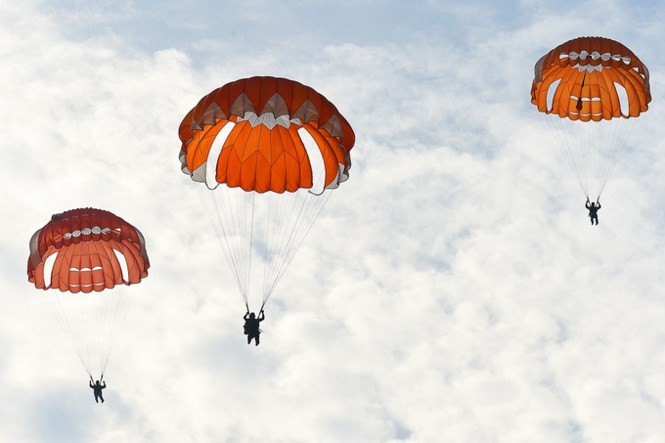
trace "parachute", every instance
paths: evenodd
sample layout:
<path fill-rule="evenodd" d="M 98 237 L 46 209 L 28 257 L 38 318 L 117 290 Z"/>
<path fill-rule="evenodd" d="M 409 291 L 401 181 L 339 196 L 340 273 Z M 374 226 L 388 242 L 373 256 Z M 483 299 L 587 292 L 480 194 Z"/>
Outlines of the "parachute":
<path fill-rule="evenodd" d="M 601 37 L 580 37 L 560 45 L 542 57 L 535 65 L 535 73 L 531 90 L 531 102 L 543 113 L 552 115 L 548 119 L 564 155 L 584 194 L 599 199 L 627 140 L 635 118 L 646 112 L 651 99 L 648 69 L 633 52 L 619 42 Z"/>
<path fill-rule="evenodd" d="M 70 337 L 78 355 L 90 378 L 99 373 L 102 379 L 108 363 L 113 337 L 126 306 L 125 292 L 122 287 L 111 290 L 116 286 L 137 284 L 148 275 L 149 261 L 146 250 L 144 237 L 137 229 L 119 217 L 107 211 L 89 208 L 66 211 L 52 216 L 51 221 L 34 233 L 29 243 L 30 253 L 28 260 L 28 279 L 38 290 L 58 289 L 59 293 L 49 293 L 48 297 L 63 328 Z"/>
<path fill-rule="evenodd" d="M 248 310 L 250 299 L 261 297 L 261 309 L 272 294 L 300 245 L 334 189 L 347 179 L 351 163 L 349 152 L 355 143 L 355 136 L 349 124 L 332 103 L 312 88 L 288 79 L 272 77 L 251 77 L 231 82 L 205 96 L 184 118 L 179 128 L 179 136 L 182 143 L 179 157 L 183 171 L 195 181 L 207 185 L 198 187 L 208 210 L 216 221 L 217 234 L 226 252 L 240 293 Z"/>

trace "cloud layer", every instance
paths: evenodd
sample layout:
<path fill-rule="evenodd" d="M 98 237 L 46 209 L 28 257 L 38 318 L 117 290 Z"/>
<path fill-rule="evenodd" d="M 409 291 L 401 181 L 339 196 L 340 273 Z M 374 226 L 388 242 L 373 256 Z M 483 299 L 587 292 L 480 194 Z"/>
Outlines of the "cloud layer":
<path fill-rule="evenodd" d="M 135 30 L 127 36 L 66 28 L 62 13 L 40 12 L 38 6 L 2 6 L 0 91 L 5 159 L 2 174 L 2 298 L 5 315 L 0 330 L 0 416 L 0 440 L 34 442 L 180 441 L 277 442 L 656 442 L 664 435 L 663 325 L 662 272 L 664 235 L 660 191 L 663 186 L 661 107 L 664 78 L 656 44 L 663 36 L 655 14 L 612 2 L 613 18 L 600 25 L 574 9 L 560 14 L 536 2 L 524 2 L 516 18 L 453 5 L 439 13 L 470 17 L 476 11 L 483 29 L 470 23 L 456 23 L 457 40 L 449 37 L 451 30 L 379 40 L 368 35 L 326 39 L 314 32 L 296 48 L 291 38 L 251 48 L 212 45 L 209 59 L 201 56 L 204 37 L 177 48 L 172 45 L 146 49 L 136 39 L 158 40 L 160 29 Z M 191 179 L 179 172 L 177 126 L 200 97 L 227 81 L 258 73 L 290 77 L 316 88 L 334 103 L 357 131 L 350 179 L 334 193 L 269 304 L 261 347 L 246 347 L 241 331 L 244 306 Z M 152 265 L 149 278 L 132 289 L 132 304 L 112 351 L 105 405 L 95 406 L 83 370 L 43 298 L 24 278 L 28 238 L 56 212 L 80 206 L 100 207 L 117 213 L 145 233 Z M 599 228 L 590 228 L 579 189 L 560 157 L 548 127 L 527 99 L 534 63 L 548 49 L 579 34 L 606 35 L 626 43 L 647 63 L 652 75 L 653 105 L 632 137 L 606 192 Z M 265 16 L 283 17 L 264 3 Z M 239 13 L 238 25 L 252 20 Z M 119 8 L 119 18 L 132 15 Z"/>

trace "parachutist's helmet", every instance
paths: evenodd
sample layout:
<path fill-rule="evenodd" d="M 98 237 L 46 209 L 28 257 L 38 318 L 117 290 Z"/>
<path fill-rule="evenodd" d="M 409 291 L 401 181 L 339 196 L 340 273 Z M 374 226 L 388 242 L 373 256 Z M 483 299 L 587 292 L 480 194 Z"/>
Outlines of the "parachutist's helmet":
<path fill-rule="evenodd" d="M 255 318 L 255 313 L 251 312 L 253 313 L 250 313 L 250 318 L 253 319 Z"/>

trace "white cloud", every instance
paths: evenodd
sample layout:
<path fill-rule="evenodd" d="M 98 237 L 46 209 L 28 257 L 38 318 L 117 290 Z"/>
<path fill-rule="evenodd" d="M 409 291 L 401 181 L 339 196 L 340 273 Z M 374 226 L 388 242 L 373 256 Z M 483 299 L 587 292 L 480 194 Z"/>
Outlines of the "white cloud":
<path fill-rule="evenodd" d="M 0 53 L 7 68 L 0 71 L 3 165 L 2 278 L 5 319 L 0 326 L 0 398 L 0 439 L 4 441 L 322 441 L 499 442 L 656 441 L 663 433 L 662 291 L 663 235 L 660 107 L 663 78 L 651 25 L 649 43 L 614 19 L 602 29 L 575 11 L 558 15 L 556 24 L 536 12 L 513 31 L 484 30 L 494 38 L 482 40 L 458 27 L 468 44 L 459 46 L 438 35 L 405 37 L 404 42 L 361 44 L 280 43 L 250 52 L 224 45 L 204 64 L 194 63 L 183 50 L 167 49 L 148 54 L 133 49 L 133 40 L 64 38 L 62 24 L 34 10 L 3 6 Z M 313 86 L 331 100 L 353 125 L 357 136 L 350 179 L 335 192 L 269 304 L 261 347 L 246 347 L 241 331 L 242 301 L 189 178 L 179 172 L 177 126 L 200 97 L 229 80 L 255 74 L 283 75 Z M 634 50 L 651 68 L 654 101 L 608 187 L 598 228 L 589 227 L 577 186 L 549 139 L 549 130 L 528 100 L 533 63 L 549 48 L 589 28 L 635 37 Z M 111 210 L 139 228 L 146 237 L 152 265 L 149 278 L 131 289 L 134 299 L 113 351 L 104 406 L 95 406 L 82 369 L 42 298 L 24 278 L 28 238 L 57 211 L 88 205 Z M 650 22 L 642 15 L 628 18 Z"/>

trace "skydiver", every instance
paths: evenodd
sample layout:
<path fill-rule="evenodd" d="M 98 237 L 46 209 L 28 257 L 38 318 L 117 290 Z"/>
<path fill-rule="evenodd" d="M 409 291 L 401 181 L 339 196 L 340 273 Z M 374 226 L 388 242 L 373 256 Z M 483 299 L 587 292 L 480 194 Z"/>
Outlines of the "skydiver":
<path fill-rule="evenodd" d="M 104 380 L 101 385 L 99 380 L 96 381 L 94 385 L 93 386 L 92 378 L 89 383 L 89 387 L 93 389 L 95 400 L 98 404 L 100 399 L 102 403 L 104 403 L 104 399 L 102 394 L 102 390 L 106 388 L 106 384 Z"/>
<path fill-rule="evenodd" d="M 601 209 L 601 205 L 599 201 L 595 202 L 590 202 L 588 196 L 587 199 L 585 206 L 589 211 L 588 217 L 589 215 L 591 222 L 592 226 L 593 225 L 595 220 L 595 225 L 598 225 L 598 216 L 597 211 Z"/>
<path fill-rule="evenodd" d="M 260 312 L 258 319 L 253 312 L 251 314 L 249 311 L 245 314 L 243 318 L 245 321 L 244 328 L 244 332 L 247 336 L 247 344 L 249 345 L 253 337 L 255 340 L 255 345 L 258 346 L 260 342 L 260 338 L 259 338 L 261 331 L 259 327 L 261 322 L 265 319 L 265 314 L 262 308 Z"/>

